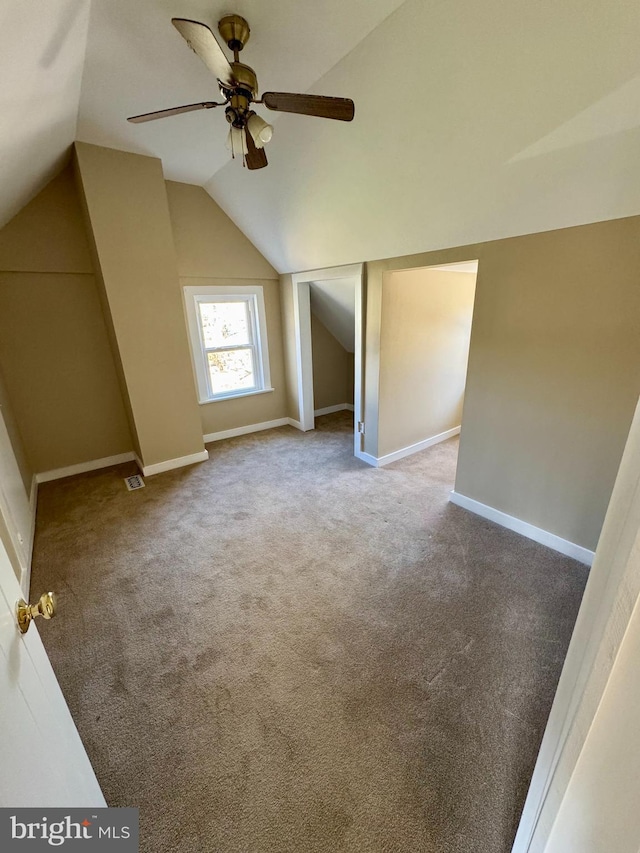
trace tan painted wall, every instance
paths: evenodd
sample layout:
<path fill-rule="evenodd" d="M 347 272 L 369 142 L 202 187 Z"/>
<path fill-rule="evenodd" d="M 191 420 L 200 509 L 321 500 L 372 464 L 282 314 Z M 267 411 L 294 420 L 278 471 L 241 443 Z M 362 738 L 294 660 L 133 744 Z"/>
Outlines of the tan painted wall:
<path fill-rule="evenodd" d="M 210 285 L 219 286 L 236 285 L 259 285 L 264 288 L 271 380 L 273 392 L 229 400 L 211 402 L 199 406 L 203 435 L 287 417 L 287 406 L 282 339 L 282 324 L 278 275 L 246 237 L 202 188 L 186 184 L 167 181 L 166 185 L 171 221 L 175 242 L 180 280 L 180 299 L 183 286 Z M 191 384 L 196 387 L 192 373 Z"/>
<path fill-rule="evenodd" d="M 319 409 L 344 403 L 353 404 L 353 382 L 354 358 L 352 353 L 348 353 L 335 337 L 329 331 L 312 311 L 311 318 L 313 369 L 314 408 Z"/>
<path fill-rule="evenodd" d="M 599 223 L 367 264 L 367 361 L 365 385 L 366 451 L 379 456 L 375 417 L 381 373 L 378 360 L 382 306 L 382 279 L 385 272 L 479 258 L 479 265 L 456 488 L 461 493 L 589 549 L 595 549 L 640 388 L 640 216 Z"/>
<path fill-rule="evenodd" d="M 99 299 L 106 327 L 107 334 L 128 426 L 134 452 L 140 460 L 142 456 L 135 420 L 133 413 L 113 319 L 108 300 L 90 217 L 87 203 L 83 188 L 82 181 L 77 155 L 74 148 L 72 163 L 75 183 L 82 214 L 83 222 L 96 282 Z"/>
<path fill-rule="evenodd" d="M 295 331 L 293 289 L 292 276 L 288 274 L 280 276 L 280 291 L 283 340 L 283 353 L 285 372 L 285 386 L 286 416 L 296 421 L 300 420 L 300 411 L 297 361 L 295 343 Z"/>
<path fill-rule="evenodd" d="M 279 275 L 247 238 L 202 187 L 166 180 L 166 187 L 180 278 L 192 277 L 262 279 L 277 280 Z"/>
<path fill-rule="evenodd" d="M 203 450 L 202 432 L 178 281 L 178 268 L 162 166 L 157 159 L 77 142 L 75 148 L 80 177 L 128 398 L 143 464 L 149 465 L 198 453 Z"/>
<path fill-rule="evenodd" d="M 28 204 L 0 231 L 0 269 L 5 271 L 94 274 L 72 169 L 70 163 Z"/>
<path fill-rule="evenodd" d="M 49 470 L 129 451 L 132 445 L 108 341 L 72 171 L 69 165 L 0 232 L 0 358 L 15 420 L 24 444 L 23 462 L 19 448 L 14 448 L 23 476 Z"/>
<path fill-rule="evenodd" d="M 27 276 L 0 272 L 0 355 L 14 408 L 33 468 L 40 472 L 130 451 L 132 447 L 96 287 L 92 276 L 65 274 L 50 275 L 34 273 Z"/>
<path fill-rule="evenodd" d="M 460 425 L 461 421 L 475 288 L 475 274 L 423 269 L 388 272 L 383 278 L 379 410 L 379 434 L 378 455 L 383 456 L 435 436 Z"/>

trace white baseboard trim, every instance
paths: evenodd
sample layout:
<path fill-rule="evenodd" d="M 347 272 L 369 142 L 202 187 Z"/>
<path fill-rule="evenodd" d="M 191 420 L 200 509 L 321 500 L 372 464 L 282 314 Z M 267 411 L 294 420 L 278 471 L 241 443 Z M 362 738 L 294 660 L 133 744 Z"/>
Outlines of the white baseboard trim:
<path fill-rule="evenodd" d="M 354 454 L 355 456 L 369 465 L 378 469 L 379 465 L 379 460 L 372 455 L 363 451 L 356 451 Z"/>
<path fill-rule="evenodd" d="M 314 417 L 330 414 L 337 412 L 346 410 L 353 412 L 354 410 L 354 405 L 347 403 L 338 404 L 314 410 Z"/>
<path fill-rule="evenodd" d="M 301 421 L 290 418 L 287 418 L 286 421 L 289 425 L 301 431 L 305 431 L 303 425 Z"/>
<path fill-rule="evenodd" d="M 133 461 L 135 458 L 133 451 L 121 454 L 94 460 L 66 467 L 39 473 L 35 475 L 38 484 L 108 467 L 126 462 Z"/>
<path fill-rule="evenodd" d="M 289 425 L 299 430 L 303 431 L 303 427 L 300 421 L 288 417 L 285 417 L 266 422 L 257 423 L 231 429 L 203 435 L 203 439 L 205 443 L 209 443 L 233 437 L 270 429 L 286 425 Z"/>
<path fill-rule="evenodd" d="M 416 443 L 405 447 L 393 452 L 377 458 L 377 467 L 382 467 L 386 465 L 428 448 L 436 444 L 446 440 L 460 433 L 461 426 L 456 427 Z"/>
<path fill-rule="evenodd" d="M 449 498 L 451 502 L 467 510 L 537 542 L 551 548 L 588 566 L 592 565 L 595 553 L 585 548 L 503 512 L 452 490 Z"/>
<path fill-rule="evenodd" d="M 205 461 L 209 459 L 209 454 L 206 449 L 202 451 L 182 457 L 171 459 L 145 466 L 137 456 L 135 457 L 136 461 L 144 476 L 151 476 L 171 470 Z"/>
<path fill-rule="evenodd" d="M 247 425 L 204 435 L 203 439 L 205 443 L 208 443 L 243 435 L 291 424 L 290 418 L 284 417 L 275 420 Z"/>

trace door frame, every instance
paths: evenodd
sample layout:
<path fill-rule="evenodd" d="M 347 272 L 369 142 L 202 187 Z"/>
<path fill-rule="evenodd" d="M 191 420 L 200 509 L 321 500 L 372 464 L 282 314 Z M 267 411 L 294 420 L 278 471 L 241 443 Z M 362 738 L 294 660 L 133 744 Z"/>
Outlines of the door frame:
<path fill-rule="evenodd" d="M 19 574 L 19 582 L 24 596 L 28 598 L 30 580 L 32 551 L 35 531 L 37 484 L 35 475 L 32 479 L 30 495 L 24 485 L 11 440 L 1 408 L 0 409 L 0 484 L 0 535 L 5 538 L 5 546 Z"/>
<path fill-rule="evenodd" d="M 354 358 L 354 455 L 359 458 L 363 458 L 362 440 L 363 434 L 358 427 L 363 421 L 364 403 L 363 399 L 364 385 L 363 378 L 364 360 L 363 356 L 364 328 L 363 316 L 364 306 L 364 264 L 360 263 L 292 274 L 293 290 L 294 324 L 300 430 L 307 431 L 315 428 L 313 381 L 313 364 L 311 330 L 310 282 L 351 278 L 355 286 L 355 335 Z"/>
<path fill-rule="evenodd" d="M 511 853 L 544 853 L 553 828 L 604 694 L 635 607 L 640 600 L 640 561 L 636 555 L 640 536 L 640 399 L 631 426 L 594 559 L 541 745 Z"/>

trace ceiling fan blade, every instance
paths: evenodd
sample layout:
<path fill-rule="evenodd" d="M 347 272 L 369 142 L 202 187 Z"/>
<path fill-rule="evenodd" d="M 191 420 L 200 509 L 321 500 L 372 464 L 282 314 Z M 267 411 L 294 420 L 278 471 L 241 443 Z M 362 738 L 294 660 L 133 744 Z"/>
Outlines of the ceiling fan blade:
<path fill-rule="evenodd" d="M 308 115 L 344 121 L 351 121 L 354 116 L 355 109 L 353 101 L 348 99 L 305 94 L 298 94 L 274 92 L 267 92 L 263 94 L 262 100 L 265 106 L 272 110 Z"/>
<path fill-rule="evenodd" d="M 255 147 L 255 143 L 251 134 L 247 128 L 244 129 L 247 148 L 247 153 L 245 156 L 245 160 L 248 170 L 254 170 L 266 167 L 268 163 L 264 148 L 259 149 Z"/>
<path fill-rule="evenodd" d="M 141 123 L 170 116 L 193 111 L 213 108 L 222 105 L 215 102 L 202 102 L 199 103 L 181 106 L 134 116 L 126 120 L 132 123 Z"/>
<path fill-rule="evenodd" d="M 222 49 L 210 28 L 205 24 L 195 21 L 179 18 L 173 18 L 172 22 L 189 46 L 200 58 L 221 83 L 227 86 L 233 85 L 234 79 L 231 66 Z"/>

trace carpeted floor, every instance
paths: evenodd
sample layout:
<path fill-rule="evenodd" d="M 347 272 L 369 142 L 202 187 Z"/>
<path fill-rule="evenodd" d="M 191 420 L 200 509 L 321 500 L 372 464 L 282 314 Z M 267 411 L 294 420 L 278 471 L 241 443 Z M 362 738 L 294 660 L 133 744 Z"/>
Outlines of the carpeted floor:
<path fill-rule="evenodd" d="M 457 443 L 455 438 L 379 471 L 352 458 L 352 422 L 346 413 L 319 418 L 316 432 L 303 434 L 289 427 L 210 444 L 210 462 L 146 479 L 146 488 L 129 493 L 122 480 L 135 469 L 126 465 L 40 486 L 32 586 L 34 594 L 50 588 L 59 594 L 59 617 L 42 627 L 41 634 L 109 804 L 141 807 L 142 853 L 508 853 L 586 579 L 585 567 L 446 502 L 455 474 Z"/>

